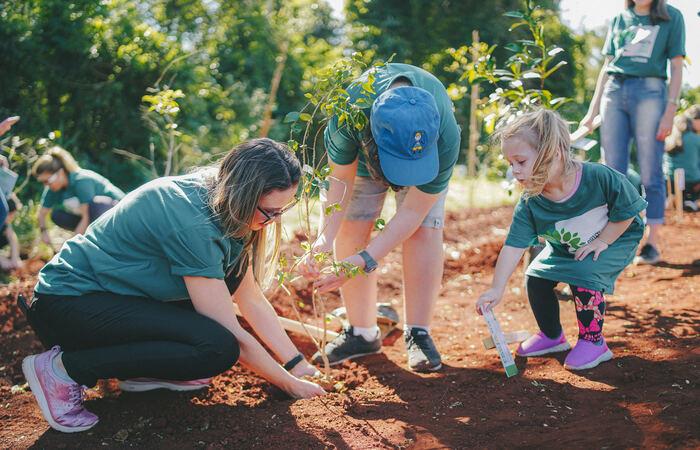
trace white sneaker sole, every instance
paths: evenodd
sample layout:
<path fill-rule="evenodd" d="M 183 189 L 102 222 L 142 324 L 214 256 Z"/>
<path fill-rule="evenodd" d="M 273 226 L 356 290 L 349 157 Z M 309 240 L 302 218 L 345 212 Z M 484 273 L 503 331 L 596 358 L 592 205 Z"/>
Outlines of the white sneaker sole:
<path fill-rule="evenodd" d="M 36 374 L 34 362 L 36 355 L 30 355 L 32 356 L 25 357 L 22 363 L 22 370 L 36 400 L 45 419 L 53 429 L 66 433 L 72 433 L 85 431 L 90 429 L 95 426 L 98 422 L 88 426 L 67 427 L 56 422 L 51 415 L 43 390 Z"/>
<path fill-rule="evenodd" d="M 594 360 L 588 363 L 584 364 L 580 366 L 572 366 L 565 363 L 564 366 L 566 369 L 573 370 L 583 370 L 592 368 L 598 366 L 600 363 L 611 360 L 613 358 L 613 354 L 609 349 Z"/>
<path fill-rule="evenodd" d="M 539 356 L 547 354 L 560 352 L 569 350 L 572 348 L 568 342 L 563 343 L 558 345 L 550 348 L 538 351 L 526 353 L 527 354 L 520 353 L 516 351 L 516 356 L 526 357 Z"/>
<path fill-rule="evenodd" d="M 122 391 L 129 392 L 143 392 L 160 389 L 166 389 L 172 391 L 183 392 L 199 390 L 209 387 L 209 384 L 201 385 L 186 386 L 174 384 L 162 381 L 153 381 L 145 382 L 124 380 L 119 382 L 119 387 Z"/>

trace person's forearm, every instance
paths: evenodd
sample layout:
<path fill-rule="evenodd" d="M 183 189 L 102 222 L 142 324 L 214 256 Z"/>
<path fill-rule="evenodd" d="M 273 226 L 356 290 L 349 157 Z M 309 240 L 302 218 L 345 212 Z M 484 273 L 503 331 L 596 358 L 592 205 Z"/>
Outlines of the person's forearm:
<path fill-rule="evenodd" d="M 75 235 L 82 234 L 84 234 L 86 230 L 89 225 L 89 217 L 83 217 L 76 227 L 73 231 Z"/>
<path fill-rule="evenodd" d="M 10 255 L 11 259 L 16 260 L 20 260 L 20 247 L 18 238 L 15 232 L 12 230 L 10 233 L 8 240 L 10 244 Z"/>
<path fill-rule="evenodd" d="M 608 59 L 606 59 L 600 71 L 596 84 L 593 96 L 588 110 L 588 114 L 591 118 L 595 118 L 599 114 L 600 110 L 600 106 L 602 98 L 604 87 L 608 79 L 607 68 L 608 63 Z"/>
<path fill-rule="evenodd" d="M 678 107 L 678 100 L 680 96 L 680 92 L 682 81 L 683 60 L 680 56 L 671 60 L 671 72 L 668 90 L 668 100 L 665 112 L 669 114 L 675 114 Z"/>
<path fill-rule="evenodd" d="M 504 245 L 499 255 L 495 269 L 492 284 L 492 288 L 497 290 L 503 293 L 510 277 L 515 270 L 520 260 L 526 249 L 513 247 Z"/>
<path fill-rule="evenodd" d="M 332 243 L 337 235 L 345 215 L 354 187 L 354 175 L 357 169 L 357 161 L 349 166 L 340 166 L 333 163 L 329 162 L 332 171 L 331 175 L 328 179 L 329 183 L 329 187 L 325 201 L 321 202 L 320 216 L 318 234 L 318 238 L 327 244 Z M 325 214 L 326 208 L 339 203 L 340 211 L 334 210 L 328 215 Z"/>
<path fill-rule="evenodd" d="M 418 212 L 410 209 L 399 208 L 393 218 L 387 223 L 385 227 L 375 238 L 371 240 L 366 250 L 376 261 L 379 261 L 389 254 L 391 251 L 408 238 L 418 229 L 425 217 L 425 213 Z"/>
<path fill-rule="evenodd" d="M 631 218 L 626 220 L 618 222 L 608 222 L 608 223 L 599 234 L 598 238 L 608 245 L 610 245 L 616 241 L 628 228 L 634 219 L 635 218 Z"/>
<path fill-rule="evenodd" d="M 46 231 L 46 217 L 48 214 L 50 210 L 42 207 L 39 211 L 38 216 L 38 224 L 41 231 Z"/>
<path fill-rule="evenodd" d="M 296 356 L 299 352 L 280 324 L 277 314 L 273 308 L 261 292 L 257 288 L 257 292 L 253 293 L 253 298 L 249 295 L 236 295 L 237 303 L 242 314 L 258 335 L 277 357 L 280 362 L 284 364 Z"/>

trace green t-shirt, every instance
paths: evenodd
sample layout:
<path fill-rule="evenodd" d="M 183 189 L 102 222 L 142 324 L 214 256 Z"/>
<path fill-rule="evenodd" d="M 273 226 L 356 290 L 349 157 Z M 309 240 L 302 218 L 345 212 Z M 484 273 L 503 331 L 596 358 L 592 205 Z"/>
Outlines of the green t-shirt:
<path fill-rule="evenodd" d="M 411 65 L 396 63 L 389 63 L 374 72 L 375 80 L 373 86 L 375 93 L 366 98 L 369 106 L 363 110 L 366 116 L 370 117 L 371 105 L 377 97 L 387 90 L 397 78 L 404 77 L 411 81 L 412 85 L 426 90 L 434 96 L 440 116 L 440 134 L 438 139 L 439 171 L 435 179 L 425 185 L 417 186 L 421 191 L 431 194 L 438 194 L 446 189 L 459 154 L 461 130 L 455 119 L 453 104 L 447 93 L 443 84 L 434 76 L 425 70 Z M 359 157 L 357 175 L 364 177 L 371 176 L 366 167 L 364 155 L 359 150 L 360 144 L 363 140 L 365 130 L 358 131 L 345 125 L 339 128 L 337 117 L 332 117 L 329 121 L 324 133 L 325 147 L 331 160 L 336 164 L 345 165 L 351 164 Z M 362 93 L 359 84 L 366 82 L 369 70 L 347 88 L 352 102 L 356 102 Z"/>
<path fill-rule="evenodd" d="M 639 213 L 646 208 L 647 204 L 624 175 L 606 166 L 595 163 L 583 163 L 581 180 L 578 188 L 570 198 L 562 202 L 554 202 L 540 195 L 525 201 L 522 197 L 515 208 L 512 223 L 505 244 L 512 247 L 523 248 L 537 244 L 539 235 L 544 237 L 547 243 L 545 248 L 532 262 L 525 273 L 537 277 L 572 284 L 576 286 L 612 293 L 617 276 L 631 262 L 644 231 L 644 225 Z M 609 221 L 619 222 L 633 217 L 633 221 L 625 232 L 607 249 L 601 253 L 595 262 L 590 254 L 582 261 L 576 261 L 573 256 L 576 250 L 594 240 Z"/>
<path fill-rule="evenodd" d="M 610 25 L 603 49 L 603 54 L 612 57 L 607 70 L 609 74 L 617 73 L 631 76 L 667 78 L 667 61 L 678 56 L 685 56 L 685 28 L 682 14 L 674 7 L 667 5 L 670 20 L 652 25 L 650 17 L 637 15 L 632 8 L 624 11 L 613 19 Z"/>
<path fill-rule="evenodd" d="M 115 186 L 107 179 L 98 173 L 85 169 L 79 169 L 75 171 L 68 173 L 68 186 L 60 191 L 55 192 L 46 187 L 43 192 L 41 199 L 41 205 L 42 207 L 51 209 L 64 206 L 64 201 L 69 209 L 75 209 L 81 204 L 85 204 L 89 203 L 97 196 L 105 196 L 116 200 L 120 200 L 125 196 L 124 192 Z"/>
<path fill-rule="evenodd" d="M 195 276 L 224 279 L 236 266 L 243 247 L 242 241 L 226 238 L 207 204 L 205 182 L 206 172 L 198 172 L 189 175 L 156 179 L 128 194 L 121 202 L 90 225 L 84 235 L 77 235 L 66 242 L 59 253 L 40 271 L 36 292 L 43 294 L 77 296 L 93 292 L 105 292 L 126 295 L 147 297 L 162 301 L 172 301 L 190 298 L 182 276 Z"/>
<path fill-rule="evenodd" d="M 673 154 L 666 153 L 664 156 L 667 176 L 672 176 L 675 169 L 681 168 L 684 169 L 686 182 L 693 183 L 700 181 L 700 134 L 690 131 L 683 133 L 683 150 Z"/>

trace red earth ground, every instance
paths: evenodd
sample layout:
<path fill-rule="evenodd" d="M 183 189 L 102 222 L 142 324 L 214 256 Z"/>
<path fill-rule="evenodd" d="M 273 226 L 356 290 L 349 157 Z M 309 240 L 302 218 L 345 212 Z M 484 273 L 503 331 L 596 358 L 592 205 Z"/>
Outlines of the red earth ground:
<path fill-rule="evenodd" d="M 433 334 L 444 359 L 444 370 L 424 376 L 407 371 L 403 341 L 385 347 L 383 353 L 343 365 L 332 373 L 343 389 L 321 398 L 294 401 L 238 365 L 214 379 L 210 389 L 191 394 L 163 392 L 132 394 L 120 392 L 114 380 L 101 383 L 91 394 L 86 406 L 100 416 L 100 423 L 90 431 L 71 435 L 50 430 L 24 383 L 20 362 L 24 356 L 41 351 L 41 346 L 13 303 L 18 292 L 29 292 L 41 262 L 34 262 L 14 283 L 0 289 L 0 448 L 93 448 L 116 447 L 163 448 L 460 448 L 485 447 L 700 448 L 700 396 L 698 391 L 700 311 L 700 266 L 691 263 L 700 257 L 700 214 L 686 215 L 681 223 L 673 222 L 663 230 L 666 262 L 655 267 L 629 267 L 620 277 L 615 295 L 610 297 L 604 332 L 616 359 L 591 370 L 574 373 L 563 369 L 563 355 L 516 360 L 520 373 L 508 380 L 494 350 L 484 351 L 480 340 L 488 333 L 482 319 L 473 313 L 474 300 L 488 285 L 512 210 L 508 207 L 489 210 L 470 210 L 450 215 L 445 224 L 446 259 L 443 286 L 435 312 Z M 522 268 L 512 279 L 498 316 L 504 330 L 536 329 L 522 287 Z M 380 283 L 381 300 L 401 304 L 400 253 L 394 252 L 386 261 Z M 306 302 L 302 314 L 309 317 L 308 288 L 297 285 L 298 297 L 277 293 L 271 299 L 280 314 L 294 318 L 291 302 Z M 575 342 L 577 332 L 573 303 L 562 298 L 562 319 L 567 337 Z M 293 338 L 308 357 L 314 350 L 313 344 L 301 335 Z M 329 308 L 340 304 L 337 295 L 328 298 Z"/>

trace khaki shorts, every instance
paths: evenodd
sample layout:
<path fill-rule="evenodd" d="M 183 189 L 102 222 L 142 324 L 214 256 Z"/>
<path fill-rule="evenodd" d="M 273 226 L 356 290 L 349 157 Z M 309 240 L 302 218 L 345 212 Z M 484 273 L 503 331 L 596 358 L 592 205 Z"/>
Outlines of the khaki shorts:
<path fill-rule="evenodd" d="M 345 220 L 352 221 L 374 221 L 380 216 L 388 188 L 387 186 L 380 182 L 376 181 L 369 177 L 355 177 L 353 193 L 345 215 Z M 444 224 L 445 208 L 445 204 L 447 193 L 447 188 L 439 194 L 439 198 L 427 214 L 420 227 L 442 229 Z M 407 186 L 396 192 L 396 197 L 397 209 L 402 204 L 408 191 Z"/>

